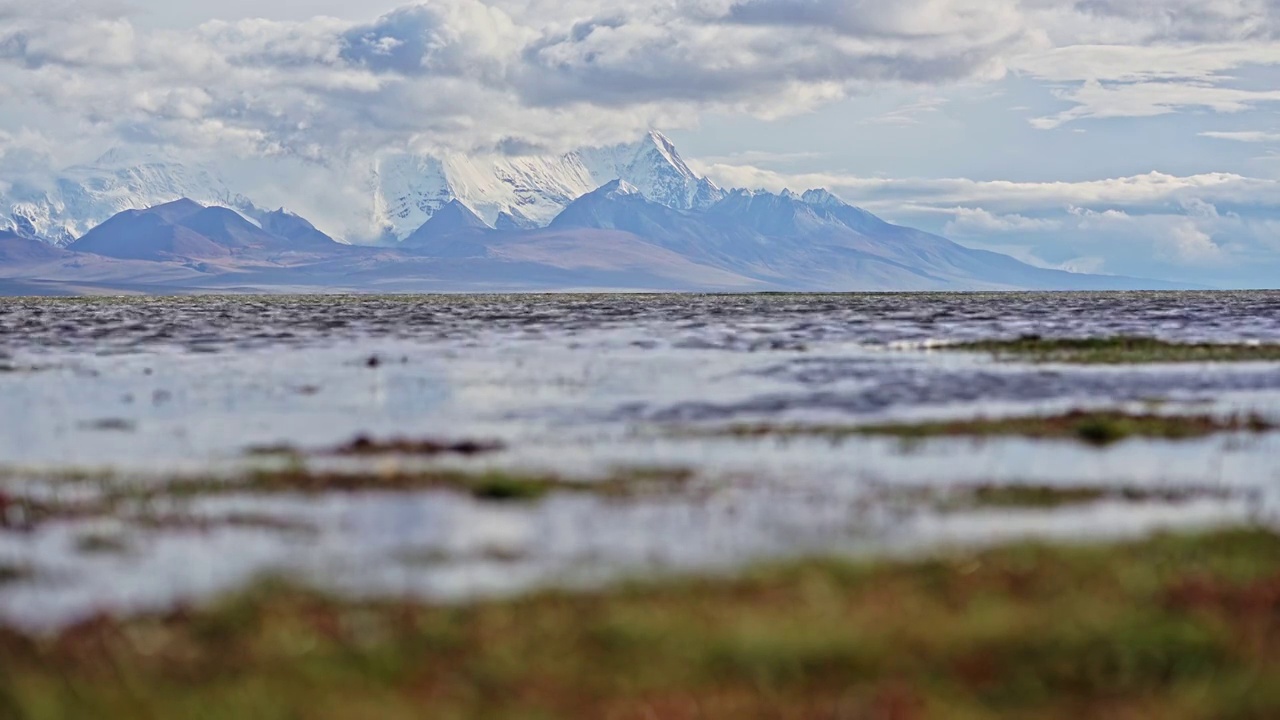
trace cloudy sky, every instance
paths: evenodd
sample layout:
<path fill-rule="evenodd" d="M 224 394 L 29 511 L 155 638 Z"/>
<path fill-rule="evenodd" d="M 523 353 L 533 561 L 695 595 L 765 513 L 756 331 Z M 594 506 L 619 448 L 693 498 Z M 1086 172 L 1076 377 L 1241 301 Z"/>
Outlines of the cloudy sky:
<path fill-rule="evenodd" d="M 0 183 L 85 161 L 114 146 L 164 147 L 224 158 L 270 158 L 298 166 L 332 166 L 390 148 L 526 153 L 627 140 L 651 127 L 665 130 L 700 169 L 724 185 L 773 188 L 823 186 L 884 216 L 1045 266 L 1187 280 L 1222 286 L 1280 286 L 1280 0 L 632 0 L 624 4 L 571 0 L 434 0 L 424 3 L 334 0 L 0 0 Z"/>

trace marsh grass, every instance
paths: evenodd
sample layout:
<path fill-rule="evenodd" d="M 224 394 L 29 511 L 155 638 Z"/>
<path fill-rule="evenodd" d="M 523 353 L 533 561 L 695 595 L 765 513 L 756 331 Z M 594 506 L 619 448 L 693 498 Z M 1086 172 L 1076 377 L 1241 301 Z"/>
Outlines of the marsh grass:
<path fill-rule="evenodd" d="M 1222 418 L 1206 415 L 1133 414 L 1120 411 L 1103 410 L 1099 411 L 1074 411 L 1059 415 L 1000 418 L 985 418 L 872 425 L 829 426 L 777 425 L 740 425 L 710 434 L 747 438 L 768 437 L 821 437 L 839 440 L 861 436 L 886 436 L 911 441 L 939 438 L 981 438 L 1014 437 L 1072 440 L 1095 446 L 1107 446 L 1133 438 L 1165 440 L 1187 440 L 1234 432 L 1262 433 L 1276 430 L 1276 425 L 1261 416 L 1253 415 Z"/>
<path fill-rule="evenodd" d="M 1203 499 L 1226 500 L 1236 496 L 1231 490 L 1220 488 L 1151 488 L 1132 486 L 1051 485 L 1035 484 L 983 484 L 948 488 L 924 488 L 887 490 L 891 497 L 895 491 L 916 506 L 933 507 L 945 511 L 963 511 L 979 509 L 1012 510 L 1048 510 L 1103 502 L 1179 504 Z"/>
<path fill-rule="evenodd" d="M 519 599 L 458 605 L 342 600 L 281 582 L 267 582 L 209 605 L 136 618 L 99 617 L 48 638 L 0 630 L 0 715 L 27 719 L 120 717 L 283 718 L 800 718 L 843 717 L 902 720 L 1012 718 L 1161 718 L 1165 720 L 1263 720 L 1280 716 L 1280 538 L 1264 530 L 1240 530 L 1188 537 L 1165 536 L 1131 544 L 1068 548 L 1031 544 L 903 562 L 805 561 L 759 568 L 734 579 L 692 579 L 644 582 L 586 594 L 550 592 Z"/>
<path fill-rule="evenodd" d="M 558 476 L 497 470 L 473 471 L 388 465 L 376 469 L 326 470 L 312 468 L 298 457 L 286 463 L 225 476 L 190 476 L 132 481 L 115 473 L 96 478 L 87 473 L 55 475 L 46 480 L 46 487 L 56 487 L 63 482 L 81 491 L 64 495 L 54 492 L 35 497 L 0 492 L 0 530 L 32 530 L 47 522 L 114 518 L 143 529 L 197 530 L 218 527 L 238 527 L 311 532 L 308 526 L 260 515 L 245 514 L 205 517 L 181 513 L 183 504 L 200 498 L 233 495 L 306 495 L 446 491 L 466 494 L 482 502 L 523 503 L 540 501 L 553 493 L 579 493 L 619 499 L 677 491 L 693 480 L 692 471 L 678 468 L 622 468 L 599 478 L 571 479 Z M 40 477 L 36 474 L 23 476 L 28 480 Z"/>
<path fill-rule="evenodd" d="M 1280 361 L 1280 344 L 1252 344 L 1174 343 L 1148 337 L 1124 336 L 1101 338 L 1075 338 L 1053 339 L 1036 336 L 1026 336 L 1015 340 L 987 340 L 947 345 L 946 350 L 988 353 L 1004 359 L 1028 360 L 1047 363 L 1094 364 L 1137 364 L 1160 363 Z"/>

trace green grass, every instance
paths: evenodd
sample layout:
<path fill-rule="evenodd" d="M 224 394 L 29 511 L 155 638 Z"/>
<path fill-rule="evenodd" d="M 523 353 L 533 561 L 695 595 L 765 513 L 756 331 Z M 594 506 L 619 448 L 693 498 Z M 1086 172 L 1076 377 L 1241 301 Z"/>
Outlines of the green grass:
<path fill-rule="evenodd" d="M 1132 486 L 1111 487 L 1103 486 L 1061 486 L 1030 484 L 986 484 L 960 487 L 949 491 L 936 488 L 922 489 L 907 493 L 909 499 L 921 504 L 930 503 L 947 510 L 994 509 L 1051 509 L 1109 501 L 1132 503 L 1182 503 L 1198 499 L 1226 499 L 1232 497 L 1231 491 L 1218 488 L 1147 488 Z"/>
<path fill-rule="evenodd" d="M 1013 340 L 986 340 L 946 346 L 948 350 L 988 353 L 1004 359 L 1012 359 L 1075 364 L 1134 364 L 1159 363 L 1280 361 L 1280 344 L 1254 344 L 1172 343 L 1148 337 L 1122 336 L 1103 338 L 1083 338 L 1049 339 L 1036 336 L 1028 336 Z"/>
<path fill-rule="evenodd" d="M 691 579 L 641 583 L 588 594 L 546 593 L 520 599 L 441 606 L 403 601 L 347 601 L 273 581 L 202 607 L 131 619 L 97 618 L 50 638 L 0 630 L 0 717 L 36 720 L 110 717 L 276 718 L 676 718 L 1065 719 L 1260 720 L 1280 717 L 1280 537 L 1263 530 L 1237 530 L 1197 536 L 1166 536 L 1131 544 L 1066 548 L 1031 544 L 906 562 L 807 561 L 761 568 L 734 579 Z"/>
<path fill-rule="evenodd" d="M 1275 430 L 1276 426 L 1264 418 L 1254 415 L 1223 418 L 1206 415 L 1180 415 L 1134 414 L 1118 411 L 1074 411 L 1059 415 L 1000 418 L 983 418 L 858 426 L 740 425 L 713 434 L 750 438 L 761 437 L 822 437 L 837 439 L 861 436 L 886 436 L 909 440 L 954 437 L 988 438 L 993 437 L 1024 437 L 1038 439 L 1073 440 L 1096 446 L 1106 446 L 1133 438 L 1168 440 L 1185 440 L 1207 437 L 1218 433 L 1241 432 L 1260 433 Z"/>
<path fill-rule="evenodd" d="M 54 488 L 60 483 L 90 486 L 96 491 L 65 496 L 55 492 L 39 498 L 0 492 L 0 529 L 30 530 L 48 522 L 108 518 L 124 520 L 134 527 L 153 529 L 247 526 L 292 531 L 307 531 L 311 529 L 268 517 L 238 515 L 210 518 L 188 516 L 171 510 L 172 503 L 203 497 L 236 494 L 259 495 L 357 493 L 367 492 L 406 493 L 439 490 L 467 494 L 483 502 L 537 502 L 552 493 L 584 493 L 613 498 L 672 492 L 694 479 L 690 470 L 675 468 L 623 468 L 599 478 L 571 479 L 560 476 L 492 470 L 478 472 L 440 468 L 416 468 L 391 465 L 376 469 L 328 470 L 314 469 L 298 458 L 282 465 L 228 476 L 191 476 L 133 481 L 115 474 L 63 473 L 42 477 L 37 471 L 20 475 L 26 479 L 43 481 Z M 87 537 L 82 552 L 108 552 L 104 544 Z"/>

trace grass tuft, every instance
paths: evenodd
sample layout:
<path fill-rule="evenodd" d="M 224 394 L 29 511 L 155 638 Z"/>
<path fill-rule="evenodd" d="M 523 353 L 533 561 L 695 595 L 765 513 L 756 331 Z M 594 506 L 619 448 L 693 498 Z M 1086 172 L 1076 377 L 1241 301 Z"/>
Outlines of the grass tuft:
<path fill-rule="evenodd" d="M 130 618 L 99 617 L 46 638 L 0 629 L 0 715 L 31 719 L 103 717 L 406 718 L 644 718 L 841 717 L 942 719 L 1156 717 L 1169 720 L 1242 720 L 1280 717 L 1280 537 L 1266 530 L 1245 529 L 1092 547 L 1028 544 L 900 562 L 801 561 L 758 568 L 735 578 L 653 581 L 583 594 L 547 592 L 524 598 L 445 606 L 401 600 L 343 600 L 279 581 L 267 582 L 206 606 Z"/>
<path fill-rule="evenodd" d="M 1047 338 L 1032 335 L 1010 340 L 987 340 L 949 345 L 948 350 L 989 353 L 1000 358 L 1074 364 L 1119 364 L 1280 361 L 1280 344 L 1264 344 L 1173 343 L 1149 337 L 1121 336 L 1102 338 Z"/>
<path fill-rule="evenodd" d="M 1119 411 L 1077 411 L 1058 415 L 972 419 L 858 426 L 740 425 L 713 434 L 747 438 L 770 437 L 824 437 L 838 440 L 861 436 L 885 436 L 911 440 L 953 437 L 958 438 L 1024 437 L 1028 438 L 1072 440 L 1099 447 L 1104 447 L 1133 438 L 1142 438 L 1173 441 L 1203 438 L 1216 434 L 1238 432 L 1263 433 L 1277 429 L 1276 425 L 1259 414 L 1224 418 L 1207 415 L 1132 414 Z"/>

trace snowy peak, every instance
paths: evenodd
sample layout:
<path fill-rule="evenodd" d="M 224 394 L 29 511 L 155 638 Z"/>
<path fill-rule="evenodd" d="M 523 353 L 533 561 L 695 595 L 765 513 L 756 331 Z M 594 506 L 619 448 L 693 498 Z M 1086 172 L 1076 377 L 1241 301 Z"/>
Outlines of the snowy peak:
<path fill-rule="evenodd" d="M 224 202 L 229 195 L 226 184 L 215 174 L 207 169 L 190 167 L 155 153 L 133 153 L 115 149 L 101 157 L 94 164 L 68 168 L 50 182 L 39 186 L 15 184 L 0 206 L 0 227 L 8 227 L 27 237 L 40 238 L 56 244 L 68 244 L 118 213 L 127 210 L 143 210 L 184 197 L 210 204 Z"/>
<path fill-rule="evenodd" d="M 621 179 L 650 201 L 678 210 L 704 210 L 722 199 L 724 191 L 689 168 L 671 141 L 659 132 L 651 132 L 638 142 L 607 147 L 583 149 L 560 156 L 526 156 L 520 157 L 444 155 L 439 157 L 392 154 L 379 159 L 375 173 L 375 224 L 381 233 L 403 238 L 412 233 L 451 201 L 461 201 L 492 226 L 505 228 L 547 225 L 577 199 L 613 181 Z"/>
<path fill-rule="evenodd" d="M 846 207 L 850 205 L 824 188 L 808 190 L 801 195 L 801 199 L 804 203 L 818 207 L 826 208 L 837 207 Z"/>
<path fill-rule="evenodd" d="M 547 226 L 577 200 L 617 181 L 607 192 L 637 195 L 650 202 L 680 212 L 706 213 L 730 198 L 758 209 L 766 202 L 784 202 L 772 211 L 835 218 L 851 227 L 869 226 L 875 219 L 824 190 L 796 193 L 728 193 L 690 168 L 670 138 L 654 130 L 632 143 L 582 149 L 562 155 L 533 156 L 385 153 L 369 161 L 359 172 L 368 172 L 368 204 L 336 209 L 345 237 L 355 242 L 406 239 L 443 212 L 443 226 L 494 227 L 508 232 Z M 159 151 L 115 149 L 88 165 L 70 168 L 45 188 L 12 186 L 0 202 L 0 228 L 65 246 L 123 210 L 154 208 L 182 198 L 197 205 L 231 207 L 271 235 L 325 244 L 333 240 L 310 224 L 284 214 L 270 215 L 244 196 L 234 194 L 211 169 L 189 166 Z"/>
<path fill-rule="evenodd" d="M 577 153 L 596 179 L 602 183 L 614 179 L 621 179 L 632 185 L 648 200 L 677 210 L 704 210 L 722 198 L 724 193 L 715 184 L 692 171 L 669 139 L 657 131 L 651 131 L 640 142 L 612 147 L 582 150 Z"/>

